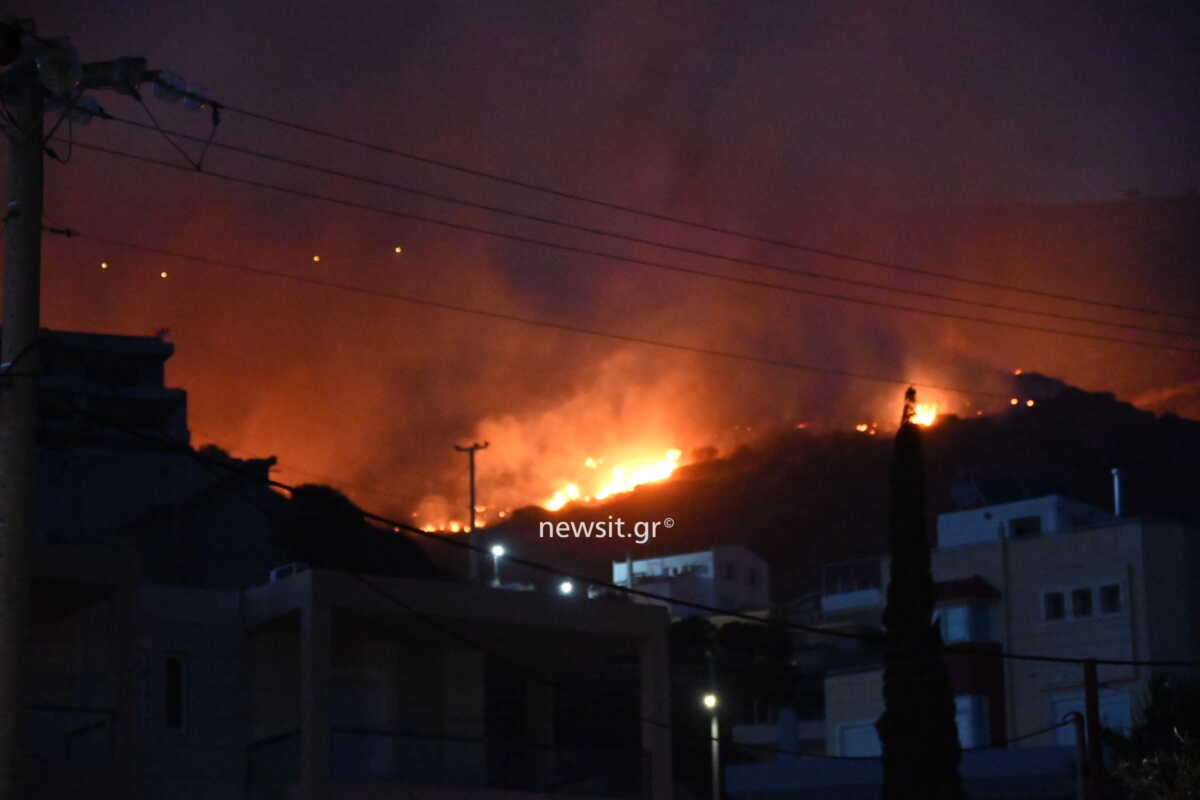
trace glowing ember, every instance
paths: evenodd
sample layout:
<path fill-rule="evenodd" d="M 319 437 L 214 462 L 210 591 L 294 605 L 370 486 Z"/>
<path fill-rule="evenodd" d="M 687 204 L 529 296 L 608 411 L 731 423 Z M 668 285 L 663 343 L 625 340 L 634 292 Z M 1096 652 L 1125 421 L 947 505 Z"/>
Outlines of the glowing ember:
<path fill-rule="evenodd" d="M 916 404 L 911 420 L 914 424 L 927 427 L 933 425 L 937 418 L 939 408 L 937 404 Z"/>
<path fill-rule="evenodd" d="M 555 511 L 574 501 L 590 502 L 594 500 L 603 500 L 613 495 L 628 492 L 640 485 L 664 480 L 670 476 L 678 466 L 682 454 L 681 450 L 672 448 L 666 452 L 661 460 L 631 463 L 612 467 L 608 481 L 603 483 L 596 490 L 585 494 L 577 483 L 567 483 L 541 504 L 546 510 Z M 589 469 L 596 469 L 604 462 L 599 459 L 587 458 L 583 465 Z"/>

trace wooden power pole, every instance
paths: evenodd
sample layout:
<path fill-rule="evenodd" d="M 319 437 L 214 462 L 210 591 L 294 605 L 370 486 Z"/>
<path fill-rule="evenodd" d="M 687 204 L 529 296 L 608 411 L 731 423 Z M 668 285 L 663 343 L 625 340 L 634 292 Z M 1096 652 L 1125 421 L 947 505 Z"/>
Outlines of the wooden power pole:
<path fill-rule="evenodd" d="M 0 125 L 9 141 L 9 195 L 3 218 L 5 239 L 3 328 L 0 334 L 0 798 L 18 797 L 19 746 L 23 714 L 22 667 L 27 628 L 36 467 L 37 393 L 44 152 L 48 150 L 44 132 L 45 104 L 52 101 L 66 114 L 85 113 L 80 104 L 87 89 L 109 89 L 136 97 L 141 83 L 160 82 L 160 73 L 146 69 L 146 59 L 130 57 L 83 65 L 68 38 L 48 39 L 37 36 L 31 20 L 0 19 L 0 94 L 6 111 Z M 176 84 L 173 97 L 201 105 L 206 99 Z"/>
<path fill-rule="evenodd" d="M 4 129 L 9 141 L 9 196 L 5 211 L 4 314 L 0 352 L 0 446 L 0 797 L 18 797 L 17 781 L 22 712 L 22 669 L 27 626 L 30 550 L 32 535 L 37 415 L 36 376 L 38 357 L 35 346 L 39 331 L 41 231 L 43 204 L 43 91 L 33 59 L 27 59 L 7 71 L 2 89 L 10 116 Z"/>

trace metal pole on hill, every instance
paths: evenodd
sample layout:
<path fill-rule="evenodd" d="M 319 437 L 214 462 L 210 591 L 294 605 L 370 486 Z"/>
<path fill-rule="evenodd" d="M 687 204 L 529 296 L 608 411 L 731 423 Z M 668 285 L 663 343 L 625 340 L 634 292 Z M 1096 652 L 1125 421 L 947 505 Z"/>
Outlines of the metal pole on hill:
<path fill-rule="evenodd" d="M 488 441 L 481 444 L 475 443 L 466 447 L 455 445 L 456 451 L 468 453 L 469 475 L 469 503 L 467 520 L 468 530 L 468 544 L 475 545 L 477 538 L 475 534 L 476 522 L 475 455 L 477 451 L 485 449 L 490 445 Z M 470 550 L 468 556 L 469 560 L 468 575 L 470 583 L 477 583 L 479 579 L 479 554 L 474 550 Z"/>

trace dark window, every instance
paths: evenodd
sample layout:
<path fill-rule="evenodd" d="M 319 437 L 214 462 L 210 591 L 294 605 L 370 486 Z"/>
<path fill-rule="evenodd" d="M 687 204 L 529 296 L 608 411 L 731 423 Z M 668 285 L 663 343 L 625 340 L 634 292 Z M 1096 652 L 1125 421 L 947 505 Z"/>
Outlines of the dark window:
<path fill-rule="evenodd" d="M 748 586 L 757 586 L 757 572 L 755 568 L 751 567 L 747 569 L 746 582 Z"/>
<path fill-rule="evenodd" d="M 184 726 L 184 693 L 185 689 L 184 662 L 180 656 L 167 656 L 165 663 L 165 712 L 166 728 L 171 729 L 182 730 Z"/>
<path fill-rule="evenodd" d="M 1072 614 L 1076 617 L 1088 617 L 1092 615 L 1093 608 L 1092 603 L 1092 589 L 1088 587 L 1073 590 L 1071 594 L 1072 602 Z"/>
<path fill-rule="evenodd" d="M 735 565 L 731 563 L 726 563 L 728 564 L 723 565 L 722 573 L 724 578 L 729 579 L 735 579 Z"/>
<path fill-rule="evenodd" d="M 1012 519 L 1009 524 L 1010 528 L 1010 536 L 1013 538 L 1025 538 L 1039 535 L 1042 531 L 1042 521 L 1040 516 L 1028 516 Z"/>
<path fill-rule="evenodd" d="M 1065 606 L 1064 597 L 1061 592 L 1047 592 L 1044 596 L 1044 612 L 1046 620 L 1057 620 L 1062 619 L 1065 615 Z"/>
<path fill-rule="evenodd" d="M 1122 609 L 1121 589 L 1119 584 L 1108 584 L 1100 587 L 1099 591 L 1100 599 L 1100 612 L 1106 614 L 1113 614 L 1120 613 Z"/>

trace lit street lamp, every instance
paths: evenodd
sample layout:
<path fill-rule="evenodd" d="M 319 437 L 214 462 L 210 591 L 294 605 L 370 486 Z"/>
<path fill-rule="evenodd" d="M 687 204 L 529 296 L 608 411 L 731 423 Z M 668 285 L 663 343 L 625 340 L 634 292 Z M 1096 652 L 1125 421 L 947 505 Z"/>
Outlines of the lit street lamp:
<path fill-rule="evenodd" d="M 494 544 L 491 548 L 491 554 L 493 558 L 493 578 L 492 583 L 493 587 L 500 587 L 499 560 L 506 552 L 504 546 L 500 544 Z"/>
<path fill-rule="evenodd" d="M 717 694 L 709 692 L 702 697 L 703 706 L 711 711 L 710 735 L 711 741 L 712 795 L 714 800 L 721 800 L 720 744 L 719 739 L 718 706 L 719 702 Z"/>
<path fill-rule="evenodd" d="M 563 580 L 559 586 L 559 593 L 565 596 L 573 593 L 574 589 L 574 585 L 572 581 L 568 580 Z"/>

